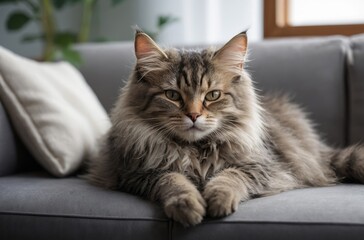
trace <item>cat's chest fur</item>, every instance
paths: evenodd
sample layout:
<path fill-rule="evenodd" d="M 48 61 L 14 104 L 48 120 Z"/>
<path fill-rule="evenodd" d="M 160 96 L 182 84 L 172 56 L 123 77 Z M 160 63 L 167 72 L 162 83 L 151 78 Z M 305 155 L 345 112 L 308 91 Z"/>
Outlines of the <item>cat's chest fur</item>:
<path fill-rule="evenodd" d="M 203 186 L 205 182 L 219 171 L 225 167 L 226 163 L 221 157 L 220 155 L 222 144 L 215 142 L 208 142 L 206 141 L 195 144 L 182 145 L 174 143 L 171 143 L 168 148 L 169 150 L 166 156 L 169 160 L 167 162 L 171 163 L 165 166 L 163 166 L 170 170 L 179 172 L 190 178 L 196 185 Z"/>

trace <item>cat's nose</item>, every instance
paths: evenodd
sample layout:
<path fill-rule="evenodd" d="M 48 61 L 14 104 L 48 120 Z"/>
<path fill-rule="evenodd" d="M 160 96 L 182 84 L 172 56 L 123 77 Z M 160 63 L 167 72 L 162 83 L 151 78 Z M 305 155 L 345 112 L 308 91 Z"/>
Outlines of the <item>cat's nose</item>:
<path fill-rule="evenodd" d="M 200 115 L 201 117 L 201 115 L 202 114 L 193 112 L 191 113 L 186 114 L 194 123 Z"/>

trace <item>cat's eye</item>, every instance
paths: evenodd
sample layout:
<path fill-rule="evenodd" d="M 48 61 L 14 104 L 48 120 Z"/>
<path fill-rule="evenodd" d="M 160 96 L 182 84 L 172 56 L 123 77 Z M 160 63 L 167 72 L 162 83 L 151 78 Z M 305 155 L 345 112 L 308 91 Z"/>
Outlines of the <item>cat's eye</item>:
<path fill-rule="evenodd" d="M 177 101 L 181 99 L 181 95 L 176 91 L 172 90 L 166 90 L 165 93 L 166 97 L 171 100 L 173 101 Z"/>
<path fill-rule="evenodd" d="M 217 90 L 213 90 L 215 91 L 210 91 L 210 92 L 206 94 L 205 99 L 208 101 L 215 101 L 219 99 L 221 95 L 221 91 Z"/>

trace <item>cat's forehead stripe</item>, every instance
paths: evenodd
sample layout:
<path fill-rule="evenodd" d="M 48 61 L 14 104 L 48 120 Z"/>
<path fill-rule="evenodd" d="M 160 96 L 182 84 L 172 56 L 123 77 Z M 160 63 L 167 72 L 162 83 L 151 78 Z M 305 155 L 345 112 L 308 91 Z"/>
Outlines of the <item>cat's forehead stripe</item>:
<path fill-rule="evenodd" d="M 177 80 L 177 84 L 180 89 L 182 83 L 180 82 L 184 81 L 186 86 L 190 87 L 191 86 L 191 84 L 194 89 L 197 87 L 202 85 L 203 77 L 206 72 L 206 66 L 205 62 L 206 62 L 201 54 L 201 53 L 194 51 L 180 51 L 180 62 L 178 75 Z"/>
<path fill-rule="evenodd" d="M 177 80 L 177 84 L 179 88 L 181 88 L 182 82 L 183 80 L 185 84 L 185 85 L 189 86 L 191 85 L 189 81 L 188 75 L 187 68 L 185 64 L 185 56 L 181 55 L 181 58 L 179 66 L 179 71 Z"/>

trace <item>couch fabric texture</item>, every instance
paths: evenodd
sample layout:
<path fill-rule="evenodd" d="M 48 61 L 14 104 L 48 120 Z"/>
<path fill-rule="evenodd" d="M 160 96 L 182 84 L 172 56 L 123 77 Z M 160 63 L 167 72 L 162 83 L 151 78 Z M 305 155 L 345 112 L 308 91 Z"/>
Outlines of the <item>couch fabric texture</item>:
<path fill-rule="evenodd" d="M 17 136 L 6 111 L 0 103 L 0 201 L 0 239 L 173 239 L 344 239 L 362 239 L 364 235 L 364 185 L 349 183 L 329 187 L 300 189 L 268 197 L 254 199 L 240 204 L 239 209 L 233 215 L 219 219 L 205 219 L 202 224 L 191 228 L 184 228 L 179 224 L 167 219 L 159 205 L 126 193 L 105 190 L 90 185 L 78 175 L 61 179 L 52 177 L 38 166 L 30 164 L 34 161 Z M 331 145 L 339 147 L 362 140 L 364 132 L 364 35 L 350 38 L 335 36 L 329 37 L 270 40 L 250 44 L 248 69 L 252 76 L 260 93 L 275 91 L 290 93 L 293 99 L 309 112 L 323 138 Z M 134 64 L 133 43 L 107 43 L 105 44 L 88 44 L 78 47 L 85 61 L 81 71 L 107 111 L 111 108 Z"/>

